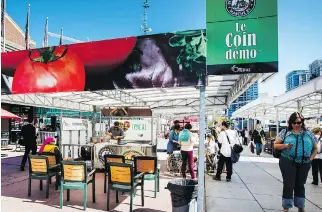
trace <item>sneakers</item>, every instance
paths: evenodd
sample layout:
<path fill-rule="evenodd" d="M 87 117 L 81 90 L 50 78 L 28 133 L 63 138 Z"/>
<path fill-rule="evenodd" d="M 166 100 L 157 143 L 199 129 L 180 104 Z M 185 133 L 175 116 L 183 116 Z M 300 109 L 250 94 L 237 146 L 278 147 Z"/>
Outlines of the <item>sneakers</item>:
<path fill-rule="evenodd" d="M 220 177 L 216 177 L 216 175 L 213 179 L 217 181 L 221 181 L 221 178 Z"/>
<path fill-rule="evenodd" d="M 229 178 L 227 178 L 226 181 L 229 182 L 232 180 Z"/>
<path fill-rule="evenodd" d="M 20 166 L 20 171 L 24 171 L 24 167 L 22 166 Z"/>

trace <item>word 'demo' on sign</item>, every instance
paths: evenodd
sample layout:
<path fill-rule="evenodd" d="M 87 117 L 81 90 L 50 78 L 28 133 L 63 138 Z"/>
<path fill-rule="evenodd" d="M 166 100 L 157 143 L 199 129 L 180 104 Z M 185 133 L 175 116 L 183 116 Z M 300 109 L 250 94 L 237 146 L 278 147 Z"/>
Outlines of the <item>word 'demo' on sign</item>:
<path fill-rule="evenodd" d="M 247 33 L 246 26 L 247 28 L 246 24 L 237 23 L 235 24 L 235 33 L 229 33 L 226 36 L 226 46 L 231 49 L 229 49 L 226 53 L 226 59 L 229 60 L 256 58 L 257 54 L 257 50 L 251 47 L 255 47 L 257 42 L 256 39 L 256 33 Z M 239 49 L 239 47 L 243 48 L 244 49 Z"/>

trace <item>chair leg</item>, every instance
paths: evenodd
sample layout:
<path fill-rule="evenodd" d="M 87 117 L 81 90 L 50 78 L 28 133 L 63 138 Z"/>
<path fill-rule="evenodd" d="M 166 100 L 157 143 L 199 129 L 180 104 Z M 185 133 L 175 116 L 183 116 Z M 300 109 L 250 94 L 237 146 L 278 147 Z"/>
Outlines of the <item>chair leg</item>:
<path fill-rule="evenodd" d="M 106 173 L 105 172 L 104 181 L 104 193 L 106 193 L 107 179 Z"/>
<path fill-rule="evenodd" d="M 67 189 L 67 201 L 71 200 L 70 199 L 70 189 Z"/>
<path fill-rule="evenodd" d="M 84 212 L 86 210 L 87 202 L 87 192 L 88 188 L 86 183 L 84 186 Z"/>
<path fill-rule="evenodd" d="M 130 197 L 130 212 L 134 211 L 133 210 L 133 197 L 135 188 L 132 188 L 131 194 Z"/>
<path fill-rule="evenodd" d="M 95 189 L 96 185 L 95 178 L 95 174 L 94 172 L 92 179 L 93 180 L 92 183 L 92 199 L 94 204 L 96 201 L 96 195 L 95 197 L 96 193 Z M 106 194 L 106 189 L 105 192 Z"/>
<path fill-rule="evenodd" d="M 28 181 L 28 197 L 32 196 L 31 195 L 31 178 L 29 178 Z"/>
<path fill-rule="evenodd" d="M 157 192 L 160 192 L 160 173 L 158 169 L 157 182 Z"/>
<path fill-rule="evenodd" d="M 141 186 L 141 201 L 143 207 L 144 205 L 144 178 L 143 178 Z"/>
<path fill-rule="evenodd" d="M 49 186 L 51 177 L 48 177 L 46 181 L 46 198 L 50 197 L 49 196 Z"/>
<path fill-rule="evenodd" d="M 40 179 L 40 191 L 44 190 L 43 189 L 42 179 L 41 181 Z"/>
<path fill-rule="evenodd" d="M 61 182 L 60 191 L 60 206 L 61 210 L 63 206 L 63 192 L 64 194 L 63 186 L 63 182 Z"/>
<path fill-rule="evenodd" d="M 59 176 L 57 175 L 55 176 L 56 180 L 55 185 L 55 190 L 58 190 L 59 178 Z"/>
<path fill-rule="evenodd" d="M 157 192 L 157 175 L 155 175 L 154 180 L 154 198 L 156 198 Z"/>
<path fill-rule="evenodd" d="M 107 211 L 111 210 L 109 209 L 110 197 L 110 186 L 108 186 L 107 191 Z"/>
<path fill-rule="evenodd" d="M 119 200 L 118 191 L 116 191 L 116 203 L 119 203 Z"/>

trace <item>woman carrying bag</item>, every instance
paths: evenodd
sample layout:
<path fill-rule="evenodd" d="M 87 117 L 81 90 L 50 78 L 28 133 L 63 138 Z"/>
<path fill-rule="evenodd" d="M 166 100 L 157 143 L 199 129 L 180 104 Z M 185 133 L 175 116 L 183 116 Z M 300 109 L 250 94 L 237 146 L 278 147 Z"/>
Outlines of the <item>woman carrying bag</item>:
<path fill-rule="evenodd" d="M 311 165 L 311 162 L 317 154 L 317 139 L 313 133 L 305 128 L 304 121 L 304 117 L 299 113 L 295 112 L 290 117 L 288 121 L 288 128 L 281 131 L 274 144 L 275 150 L 280 151 L 280 159 L 279 164 L 283 180 L 283 187 L 282 202 L 283 212 L 288 212 L 293 206 L 293 202 L 296 208 L 297 207 L 299 212 L 305 212 L 305 185 Z"/>

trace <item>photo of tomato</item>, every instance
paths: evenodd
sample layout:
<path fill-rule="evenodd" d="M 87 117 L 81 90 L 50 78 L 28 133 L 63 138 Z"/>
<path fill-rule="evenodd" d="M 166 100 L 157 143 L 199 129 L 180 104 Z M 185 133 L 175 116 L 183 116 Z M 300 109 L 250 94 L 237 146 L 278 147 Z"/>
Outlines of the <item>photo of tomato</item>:
<path fill-rule="evenodd" d="M 85 86 L 85 71 L 83 63 L 79 59 L 67 46 L 61 46 L 57 47 L 51 47 L 40 49 L 30 50 L 27 58 L 23 62 L 18 65 L 14 74 L 12 86 L 12 94 L 27 93 L 45 93 L 60 92 L 83 91 Z"/>

